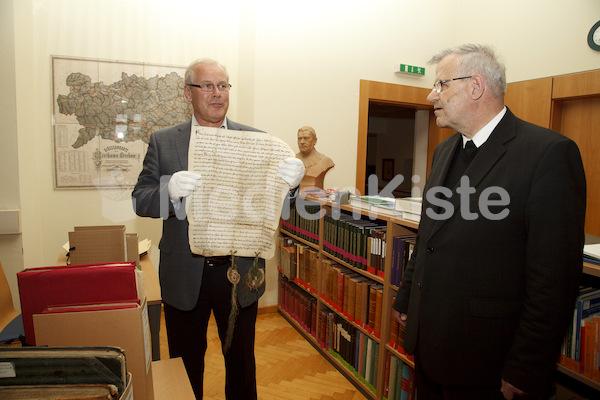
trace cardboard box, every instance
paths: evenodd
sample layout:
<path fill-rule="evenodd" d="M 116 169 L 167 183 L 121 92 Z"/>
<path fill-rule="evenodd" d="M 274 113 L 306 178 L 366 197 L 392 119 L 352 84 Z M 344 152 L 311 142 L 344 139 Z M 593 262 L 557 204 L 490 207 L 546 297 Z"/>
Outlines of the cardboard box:
<path fill-rule="evenodd" d="M 138 233 L 126 233 L 126 246 L 127 252 L 126 261 L 133 261 L 139 264 L 140 258 L 139 250 Z"/>
<path fill-rule="evenodd" d="M 70 259 L 72 264 L 77 264 L 127 261 L 127 246 L 126 229 L 124 225 L 110 225 L 108 226 L 85 226 L 75 227 L 73 232 L 69 232 L 69 242 L 70 248 L 69 253 Z"/>
<path fill-rule="evenodd" d="M 147 305 L 145 299 L 141 306 L 123 309 L 40 314 L 33 315 L 36 345 L 61 346 L 115 346 L 122 347 L 125 351 L 127 370 L 132 373 L 134 391 L 136 400 L 154 400 L 153 380 L 151 364 L 151 349 Z"/>
<path fill-rule="evenodd" d="M 17 274 L 25 339 L 27 344 L 35 345 L 35 336 L 32 315 L 43 312 L 48 306 L 57 306 L 120 301 L 128 301 L 145 298 L 141 271 L 137 270 L 134 262 L 121 262 L 117 263 L 58 266 L 25 269 Z"/>

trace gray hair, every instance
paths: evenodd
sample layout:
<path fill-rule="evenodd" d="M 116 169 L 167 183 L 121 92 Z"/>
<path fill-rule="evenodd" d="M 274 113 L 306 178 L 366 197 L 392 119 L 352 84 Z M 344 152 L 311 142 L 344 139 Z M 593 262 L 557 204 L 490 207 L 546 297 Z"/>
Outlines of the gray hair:
<path fill-rule="evenodd" d="M 216 61 L 212 59 L 206 58 L 201 58 L 203 59 L 198 59 L 192 62 L 187 68 L 185 72 L 185 84 L 195 83 L 195 70 L 197 66 L 202 65 L 216 65 L 222 69 L 227 77 L 227 81 L 229 81 L 229 74 L 225 66 Z"/>
<path fill-rule="evenodd" d="M 471 75 L 475 73 L 482 75 L 485 81 L 490 85 L 492 92 L 495 97 L 503 97 L 506 91 L 506 77 L 505 66 L 496 55 L 494 50 L 491 46 L 475 44 L 466 44 L 461 46 L 453 48 L 449 48 L 441 51 L 432 57 L 428 64 L 438 64 L 441 60 L 447 56 L 455 54 L 459 56 L 457 63 L 458 74 L 462 77 Z"/>

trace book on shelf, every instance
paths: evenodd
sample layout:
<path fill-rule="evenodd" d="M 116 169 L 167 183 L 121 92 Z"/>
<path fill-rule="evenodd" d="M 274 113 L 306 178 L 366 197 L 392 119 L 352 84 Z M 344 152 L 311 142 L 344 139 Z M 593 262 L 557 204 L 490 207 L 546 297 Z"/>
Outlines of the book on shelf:
<path fill-rule="evenodd" d="M 300 243 L 296 243 L 297 265 L 297 273 L 294 281 L 313 293 L 317 292 L 318 271 L 320 267 L 320 263 L 317 251 L 307 245 Z"/>
<path fill-rule="evenodd" d="M 583 254 L 588 258 L 590 258 L 597 261 L 600 261 L 600 243 L 595 243 L 597 244 L 585 244 L 583 250 Z"/>
<path fill-rule="evenodd" d="M 396 210 L 394 205 L 379 204 L 375 205 L 371 205 L 369 210 L 378 214 L 401 217 L 403 212 L 400 210 Z"/>
<path fill-rule="evenodd" d="M 292 239 L 281 234 L 278 238 L 278 244 L 280 252 L 279 265 L 279 269 L 283 275 L 292 280 L 297 276 L 296 268 L 297 264 L 296 259 L 296 244 L 297 242 Z"/>
<path fill-rule="evenodd" d="M 381 331 L 381 327 L 383 299 L 383 285 L 377 285 L 376 296 L 376 309 L 375 314 L 374 331 L 376 337 L 380 339 Z"/>
<path fill-rule="evenodd" d="M 368 323 L 365 328 L 368 332 L 374 335 L 379 338 L 380 336 L 381 318 L 381 314 L 383 295 L 383 285 L 377 283 L 369 286 L 369 302 Z"/>
<path fill-rule="evenodd" d="M 394 317 L 394 311 L 392 306 L 389 317 L 390 319 L 390 328 L 388 344 L 399 353 L 406 357 L 409 361 L 414 361 L 414 356 L 407 354 L 403 347 L 404 343 L 404 337 L 405 329 L 404 325 L 400 324 Z M 393 305 L 395 297 L 393 297 L 391 305 Z"/>
<path fill-rule="evenodd" d="M 402 214 L 401 218 L 407 220 L 418 222 L 420 222 L 421 216 L 421 214 L 412 213 L 408 212 L 402 212 Z"/>
<path fill-rule="evenodd" d="M 583 252 L 584 261 L 589 262 L 595 264 L 600 264 L 600 237 L 591 234 L 585 233 L 585 242 Z"/>
<path fill-rule="evenodd" d="M 406 266 L 414 248 L 416 237 L 415 233 L 404 235 L 394 236 L 392 239 L 392 261 L 390 283 L 396 286 L 400 286 Z"/>
<path fill-rule="evenodd" d="M 388 343 L 393 349 L 394 347 L 395 349 L 398 338 L 399 323 L 398 321 L 394 316 L 394 311 L 393 307 L 391 307 L 390 324 L 390 332 L 388 338 Z M 396 296 L 393 296 L 391 302 L 392 305 L 394 304 Z"/>
<path fill-rule="evenodd" d="M 396 198 L 390 197 L 385 197 L 377 195 L 366 195 L 364 196 L 350 196 L 349 202 L 352 207 L 355 207 L 369 210 L 373 205 L 383 205 L 394 206 Z"/>
<path fill-rule="evenodd" d="M 386 352 L 386 380 L 384 392 L 384 398 L 389 399 L 393 399 L 395 394 L 396 379 L 397 363 L 394 356 L 389 352 Z"/>
<path fill-rule="evenodd" d="M 559 363 L 576 372 L 593 379 L 600 381 L 600 353 L 598 337 L 600 333 L 600 294 L 600 289 L 596 289 L 588 287 L 582 287 L 574 308 L 573 319 L 563 342 Z"/>
<path fill-rule="evenodd" d="M 406 197 L 400 198 L 395 199 L 395 210 L 397 211 L 406 212 L 419 215 L 421 214 L 422 206 L 422 197 Z"/>
<path fill-rule="evenodd" d="M 316 244 L 319 242 L 319 230 L 320 218 L 304 218 L 297 209 L 295 204 L 290 207 L 290 212 L 287 219 L 281 218 L 281 229 L 311 243 Z M 303 204 L 303 208 L 305 212 L 311 215 L 318 213 L 320 209 L 320 204 L 307 202 L 309 203 Z"/>
<path fill-rule="evenodd" d="M 367 268 L 367 272 L 371 273 L 384 279 L 384 270 L 386 254 L 387 228 L 382 227 L 371 230 L 371 252 L 370 254 L 371 260 Z"/>
<path fill-rule="evenodd" d="M 414 370 L 410 366 L 394 355 L 389 353 L 390 362 L 385 364 L 386 368 L 390 368 L 388 372 L 387 370 L 384 376 L 389 377 L 386 383 L 387 391 L 387 396 L 383 397 L 389 400 L 411 400 L 415 399 L 415 383 Z"/>
<path fill-rule="evenodd" d="M 355 316 L 355 323 L 361 327 L 364 328 L 366 324 L 368 324 L 369 299 L 370 291 L 370 286 L 376 284 L 375 282 L 369 279 L 365 279 L 357 282 L 356 287 L 356 293 Z"/>

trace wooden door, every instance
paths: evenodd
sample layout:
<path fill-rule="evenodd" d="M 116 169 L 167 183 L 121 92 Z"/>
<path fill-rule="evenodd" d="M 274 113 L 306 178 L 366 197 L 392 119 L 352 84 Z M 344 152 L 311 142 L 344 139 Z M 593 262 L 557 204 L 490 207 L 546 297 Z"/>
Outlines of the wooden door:
<path fill-rule="evenodd" d="M 587 187 L 587 203 L 585 231 L 596 236 L 600 236 L 600 196 L 600 97 L 580 100 L 568 100 L 562 102 L 561 123 L 559 131 L 566 136 L 574 140 L 579 146 L 585 170 Z"/>
<path fill-rule="evenodd" d="M 433 115 L 433 107 L 426 99 L 431 90 L 423 88 L 364 80 L 360 80 L 359 114 L 357 154 L 356 188 L 364 188 L 366 180 L 367 148 L 367 143 L 369 106 L 370 102 L 376 102 L 382 104 L 393 104 L 416 109 L 426 109 L 430 110 L 430 118 L 428 144 L 427 176 L 429 173 L 433 151 L 438 144 L 452 133 L 452 130 L 438 128 L 435 122 L 435 118 Z"/>

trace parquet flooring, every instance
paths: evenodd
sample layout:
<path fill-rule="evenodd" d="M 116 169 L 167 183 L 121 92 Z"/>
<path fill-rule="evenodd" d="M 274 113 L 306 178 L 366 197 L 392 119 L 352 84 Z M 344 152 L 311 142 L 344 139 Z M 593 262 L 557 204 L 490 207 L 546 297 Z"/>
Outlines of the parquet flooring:
<path fill-rule="evenodd" d="M 265 400 L 362 400 L 367 398 L 357 389 L 283 318 L 278 312 L 258 314 L 256 329 L 256 339 L 255 352 L 257 368 L 257 383 L 258 399 Z M 211 317 L 208 335 L 208 348 L 205 360 L 204 399 L 209 400 L 224 400 L 224 363 L 220 348 L 220 343 L 214 321 Z M 161 359 L 169 358 L 164 318 L 164 314 L 161 323 Z"/>

